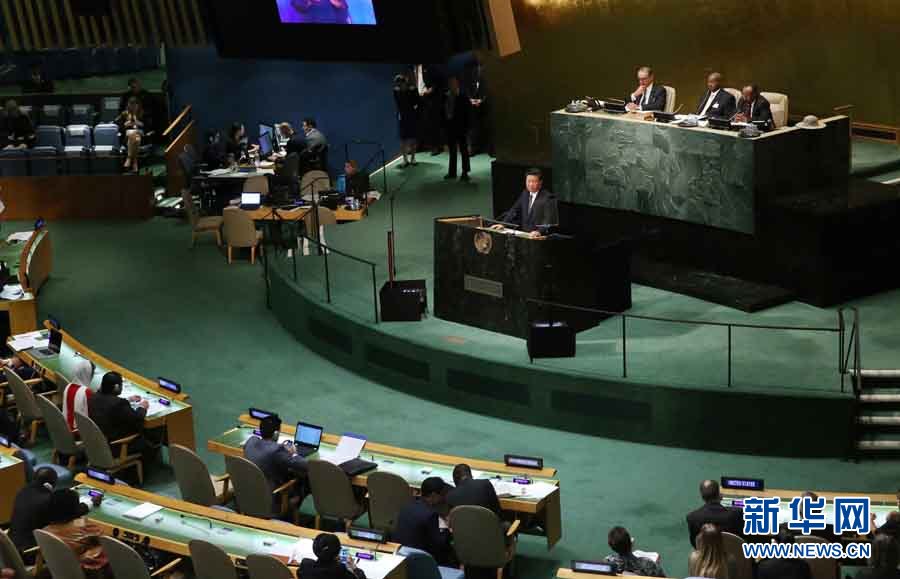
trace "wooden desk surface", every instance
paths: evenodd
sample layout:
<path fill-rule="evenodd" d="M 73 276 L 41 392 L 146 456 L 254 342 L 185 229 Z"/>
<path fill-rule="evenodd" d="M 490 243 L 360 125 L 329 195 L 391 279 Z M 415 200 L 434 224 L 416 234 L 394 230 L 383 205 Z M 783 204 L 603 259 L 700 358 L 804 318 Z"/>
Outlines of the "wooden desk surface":
<path fill-rule="evenodd" d="M 832 501 L 836 497 L 869 497 L 873 503 L 884 505 L 892 505 L 900 507 L 900 491 L 894 494 L 888 493 L 868 493 L 852 492 L 830 491 L 814 491 L 820 498 L 824 498 L 828 501 Z M 738 490 L 722 489 L 721 493 L 723 497 L 734 498 L 743 498 L 751 496 L 761 498 L 766 498 L 779 497 L 783 500 L 801 496 L 806 491 L 800 490 L 770 489 L 758 492 L 747 492 Z"/>
<path fill-rule="evenodd" d="M 273 211 L 273 208 L 269 206 L 262 206 L 255 210 L 243 210 L 255 221 L 264 221 L 268 222 L 285 221 L 301 221 L 311 211 L 312 207 L 308 206 L 299 207 L 291 209 L 278 209 Z M 342 204 L 334 211 L 337 221 L 342 222 L 358 221 L 363 219 L 366 215 L 367 210 L 364 207 L 357 210 L 346 209 Z"/>
<path fill-rule="evenodd" d="M 64 371 L 65 360 L 77 355 L 92 361 L 96 366 L 95 380 L 100 380 L 107 371 L 115 371 L 121 374 L 126 383 L 126 392 L 131 385 L 143 392 L 135 392 L 151 401 L 150 413 L 145 420 L 145 426 L 149 428 L 165 427 L 168 442 L 180 444 L 189 448 L 195 448 L 195 441 L 192 408 L 185 393 L 176 394 L 160 387 L 158 382 L 144 377 L 95 352 L 63 330 L 63 346 L 59 356 L 46 359 L 34 358 L 28 350 L 17 353 L 25 362 L 42 369 L 47 378 L 54 381 L 67 381 Z M 159 399 L 169 401 L 168 406 L 158 405 L 154 414 L 154 409 Z M 44 326 L 48 329 L 52 326 L 45 320 Z"/>
<path fill-rule="evenodd" d="M 16 449 L 0 446 L 0 524 L 6 524 L 11 518 L 14 501 L 17 494 L 25 485 L 25 465 L 23 461 L 13 456 Z"/>
<path fill-rule="evenodd" d="M 576 572 L 569 568 L 561 568 L 558 569 L 556 576 L 559 579 L 597 579 L 603 577 L 600 575 L 586 573 Z M 632 575 L 627 576 L 636 579 L 653 579 L 649 577 Z"/>

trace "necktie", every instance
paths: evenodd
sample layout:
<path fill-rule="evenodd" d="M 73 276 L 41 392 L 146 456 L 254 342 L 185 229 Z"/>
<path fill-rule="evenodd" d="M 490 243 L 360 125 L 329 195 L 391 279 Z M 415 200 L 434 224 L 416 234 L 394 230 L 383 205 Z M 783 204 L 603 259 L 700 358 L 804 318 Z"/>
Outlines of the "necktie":
<path fill-rule="evenodd" d="M 536 199 L 537 195 L 536 193 L 534 194 L 530 194 L 529 204 L 528 209 L 529 214 L 531 213 L 533 205 Z"/>
<path fill-rule="evenodd" d="M 646 105 L 649 101 L 650 90 L 653 86 L 651 85 L 649 86 L 648 86 L 644 93 L 642 101 L 642 105 Z"/>

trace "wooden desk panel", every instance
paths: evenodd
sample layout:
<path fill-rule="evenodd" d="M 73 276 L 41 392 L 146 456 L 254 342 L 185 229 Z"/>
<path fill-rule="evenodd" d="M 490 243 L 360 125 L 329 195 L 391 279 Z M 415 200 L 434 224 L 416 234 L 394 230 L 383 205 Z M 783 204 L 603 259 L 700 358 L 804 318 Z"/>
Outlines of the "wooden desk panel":
<path fill-rule="evenodd" d="M 16 495 L 25 485 L 25 463 L 12 455 L 15 449 L 0 446 L 0 524 L 5 524 L 10 521 Z"/>
<path fill-rule="evenodd" d="M 148 175 L 67 175 L 43 177 L 0 177 L 0 185 L 7 208 L 3 218 L 10 220 L 32 220 L 42 217 L 49 220 L 62 219 L 119 219 L 124 218 L 145 219 L 153 216 L 153 178 Z"/>

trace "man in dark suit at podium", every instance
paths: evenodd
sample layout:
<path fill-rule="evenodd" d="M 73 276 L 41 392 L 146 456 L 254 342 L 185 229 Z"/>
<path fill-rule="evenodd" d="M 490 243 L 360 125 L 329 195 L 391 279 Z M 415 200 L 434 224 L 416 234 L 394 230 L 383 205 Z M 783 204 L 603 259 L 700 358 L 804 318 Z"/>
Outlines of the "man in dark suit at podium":
<path fill-rule="evenodd" d="M 664 86 L 655 84 L 655 78 L 652 68 L 648 66 L 643 66 L 638 69 L 637 74 L 638 86 L 634 92 L 630 94 L 626 100 L 626 109 L 630 111 L 665 111 L 667 98 L 666 90 Z"/>
<path fill-rule="evenodd" d="M 723 118 L 730 119 L 735 114 L 736 108 L 736 101 L 734 96 L 721 87 L 721 74 L 717 72 L 713 72 L 707 76 L 707 90 L 704 95 L 699 104 L 696 112 L 697 116 Z"/>
<path fill-rule="evenodd" d="M 500 220 L 518 226 L 522 231 L 529 232 L 535 237 L 542 235 L 549 227 L 557 225 L 559 221 L 556 197 L 549 191 L 543 188 L 542 173 L 537 167 L 527 170 L 525 189 L 511 208 L 501 216 Z M 497 225 L 491 226 L 496 229 L 502 229 L 503 225 Z"/>

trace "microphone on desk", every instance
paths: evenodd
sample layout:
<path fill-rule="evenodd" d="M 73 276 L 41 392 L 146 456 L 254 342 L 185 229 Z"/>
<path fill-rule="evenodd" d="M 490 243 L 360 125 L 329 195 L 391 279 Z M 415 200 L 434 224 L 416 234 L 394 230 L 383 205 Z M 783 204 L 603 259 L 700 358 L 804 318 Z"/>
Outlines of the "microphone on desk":
<path fill-rule="evenodd" d="M 207 533 L 207 529 L 202 528 L 192 524 L 188 521 L 188 517 L 184 514 L 180 514 L 180 519 L 182 524 L 198 529 Z M 208 523 L 209 527 L 209 531 L 212 531 L 213 525 L 211 519 L 205 519 Z"/>

